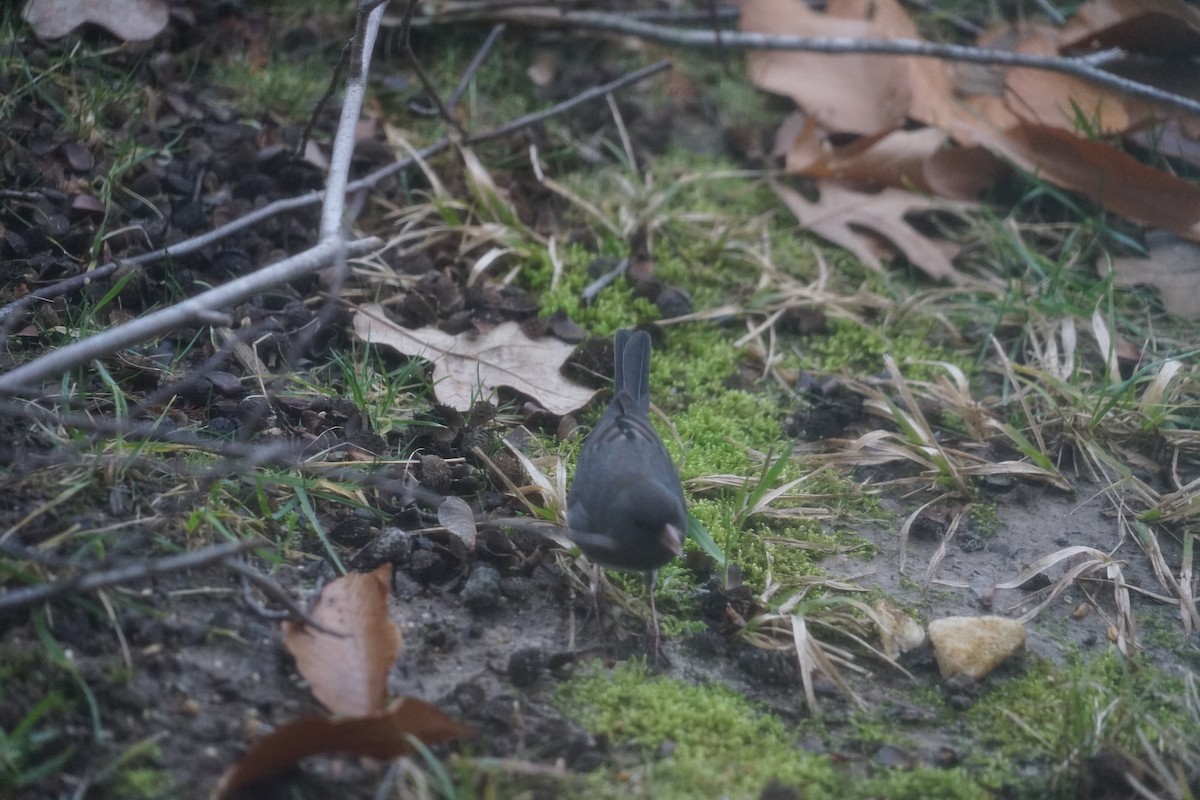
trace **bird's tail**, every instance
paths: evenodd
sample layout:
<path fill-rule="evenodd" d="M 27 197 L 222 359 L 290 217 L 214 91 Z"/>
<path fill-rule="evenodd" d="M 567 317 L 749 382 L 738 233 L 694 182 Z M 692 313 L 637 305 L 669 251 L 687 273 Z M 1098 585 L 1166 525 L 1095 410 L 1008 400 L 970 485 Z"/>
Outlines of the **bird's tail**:
<path fill-rule="evenodd" d="M 627 329 L 621 329 L 616 332 L 614 340 L 615 357 L 614 362 L 615 392 L 618 397 L 624 392 L 634 399 L 641 410 L 646 413 L 649 408 L 649 378 L 651 347 L 650 336 L 644 331 L 631 331 Z"/>

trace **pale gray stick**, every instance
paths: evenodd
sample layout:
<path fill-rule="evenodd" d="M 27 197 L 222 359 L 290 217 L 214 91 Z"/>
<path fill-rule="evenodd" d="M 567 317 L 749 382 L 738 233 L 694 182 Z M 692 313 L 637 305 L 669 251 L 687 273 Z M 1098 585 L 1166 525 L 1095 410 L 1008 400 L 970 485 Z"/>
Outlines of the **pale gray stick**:
<path fill-rule="evenodd" d="M 481 19 L 563 28 L 582 28 L 626 34 L 657 42 L 690 47 L 724 47 L 745 50 L 777 50 L 815 52 L 836 55 L 865 54 L 924 57 L 963 62 L 1032 68 L 1068 74 L 1139 97 L 1152 100 L 1194 114 L 1200 114 L 1200 101 L 1166 91 L 1104 71 L 1098 65 L 1110 62 L 1123 55 L 1118 49 L 1077 57 L 1054 57 L 916 40 L 866 40 L 841 37 L 809 37 L 736 31 L 691 30 L 655 24 L 624 15 L 590 11 L 567 11 L 543 7 L 508 7 L 489 12 L 473 11 L 461 16 L 442 12 L 424 23 L 456 22 L 464 18 Z"/>
<path fill-rule="evenodd" d="M 0 393 L 15 394 L 26 393 L 38 384 L 95 359 L 165 334 L 214 312 L 228 309 L 268 289 L 297 279 L 333 262 L 343 247 L 349 256 L 362 255 L 381 246 L 383 242 L 374 236 L 347 244 L 338 240 L 322 241 L 309 250 L 154 313 L 104 331 L 66 346 L 51 351 L 0 376 Z"/>

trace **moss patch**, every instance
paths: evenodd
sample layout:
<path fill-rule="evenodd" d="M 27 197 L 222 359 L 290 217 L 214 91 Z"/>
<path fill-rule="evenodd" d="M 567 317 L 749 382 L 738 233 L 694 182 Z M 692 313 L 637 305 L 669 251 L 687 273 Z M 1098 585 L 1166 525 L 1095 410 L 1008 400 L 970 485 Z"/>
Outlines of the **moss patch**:
<path fill-rule="evenodd" d="M 641 796 L 658 798 L 757 797 L 770 782 L 801 788 L 807 800 L 848 800 L 873 797 L 971 799 L 990 797 L 964 770 L 920 768 L 910 771 L 889 770 L 864 778 L 835 767 L 829 758 L 807 752 L 796 743 L 806 731 L 792 729 L 778 717 L 764 712 L 738 693 L 715 685 L 693 685 L 669 678 L 649 676 L 642 665 L 627 662 L 609 671 L 594 667 L 559 688 L 556 698 L 558 706 L 596 734 L 603 734 L 640 765 L 614 774 L 604 769 L 589 775 L 587 797 Z M 821 727 L 815 722 L 806 724 L 815 732 Z"/>

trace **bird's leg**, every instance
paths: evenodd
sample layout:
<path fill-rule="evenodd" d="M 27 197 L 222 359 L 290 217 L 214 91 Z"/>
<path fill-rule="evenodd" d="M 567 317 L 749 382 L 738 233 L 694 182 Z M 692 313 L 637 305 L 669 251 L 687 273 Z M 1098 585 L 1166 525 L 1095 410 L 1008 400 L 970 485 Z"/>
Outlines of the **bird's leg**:
<path fill-rule="evenodd" d="M 649 655 L 651 662 L 656 666 L 661 662 L 660 640 L 660 630 L 655 601 L 654 590 L 656 575 L 656 571 L 646 572 L 646 582 L 651 613 L 648 635 L 650 640 Z"/>
<path fill-rule="evenodd" d="M 590 616 L 595 618 L 598 628 L 599 633 L 603 636 L 604 628 L 604 622 L 601 611 L 600 604 L 600 583 L 602 579 L 602 567 L 597 563 L 591 562 L 589 586 L 591 601 Z M 585 618 L 584 625 L 586 626 L 588 620 Z"/>

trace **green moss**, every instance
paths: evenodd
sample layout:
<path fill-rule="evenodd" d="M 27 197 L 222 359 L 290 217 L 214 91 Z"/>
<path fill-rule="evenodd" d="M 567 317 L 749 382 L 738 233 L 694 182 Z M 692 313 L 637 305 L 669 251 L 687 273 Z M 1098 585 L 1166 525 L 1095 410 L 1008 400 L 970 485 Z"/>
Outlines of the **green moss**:
<path fill-rule="evenodd" d="M 803 354 L 796 365 L 800 368 L 817 372 L 835 374 L 841 372 L 874 374 L 884 370 L 884 354 L 892 356 L 907 378 L 925 380 L 945 374 L 943 369 L 922 364 L 905 364 L 907 360 L 944 361 L 957 365 L 969 376 L 976 371 L 972 361 L 931 343 L 930 338 L 935 332 L 934 320 L 925 318 L 908 318 L 904 334 L 887 335 L 880 329 L 866 327 L 848 320 L 835 319 L 830 321 L 830 333 L 803 337 L 798 352 Z"/>
<path fill-rule="evenodd" d="M 885 797 L 889 800 L 927 800 L 934 798 L 949 800 L 991 800 L 995 795 L 979 785 L 975 779 L 964 769 L 958 768 L 943 770 L 928 768 L 918 768 L 911 771 L 893 771 L 884 776 L 865 782 L 856 795 L 863 797 Z"/>
<path fill-rule="evenodd" d="M 243 59 L 234 59 L 214 63 L 212 80 L 217 85 L 227 88 L 231 93 L 231 99 L 242 113 L 250 119 L 258 119 L 269 113 L 276 114 L 293 123 L 304 123 L 326 90 L 330 79 L 329 66 L 324 61 L 312 59 L 297 61 L 280 58 L 269 60 L 260 66 L 255 66 Z"/>
<path fill-rule="evenodd" d="M 131 800 L 149 800 L 153 798 L 163 798 L 176 795 L 173 790 L 177 789 L 175 782 L 167 771 L 161 769 L 143 768 L 132 768 L 121 772 L 102 793 L 102 797 L 111 799 L 124 798 Z"/>
<path fill-rule="evenodd" d="M 627 662 L 610 671 L 590 670 L 561 686 L 555 699 L 559 707 L 593 732 L 609 736 L 616 744 L 632 746 L 648 757 L 667 744 L 674 749 L 670 757 L 644 764 L 635 778 L 654 798 L 753 797 L 773 778 L 790 784 L 833 786 L 836 777 L 828 765 L 798 749 L 779 718 L 760 712 L 742 696 L 722 687 L 690 685 L 673 679 L 649 677 L 643 666 Z M 598 772 L 589 783 L 599 796 L 614 796 L 614 777 Z"/>
<path fill-rule="evenodd" d="M 561 311 L 594 335 L 609 336 L 619 328 L 633 326 L 658 319 L 659 313 L 656 307 L 645 298 L 635 297 L 632 285 L 624 279 L 619 279 L 605 288 L 591 304 L 585 304 L 581 298 L 582 291 L 593 279 L 588 273 L 588 266 L 596 257 L 596 253 L 581 246 L 574 246 L 559 252 L 565 266 L 560 282 L 554 289 L 549 289 L 553 272 L 547 255 L 542 264 L 523 271 L 522 280 L 532 291 L 541 292 L 541 315 L 548 316 Z"/>
<path fill-rule="evenodd" d="M 829 758 L 808 753 L 796 744 L 802 736 L 819 733 L 819 723 L 809 722 L 797 731 L 735 692 L 717 685 L 695 685 L 669 678 L 649 676 L 642 664 L 624 663 L 609 671 L 591 667 L 559 688 L 555 700 L 560 709 L 594 733 L 608 736 L 620 752 L 631 751 L 639 766 L 621 771 L 620 776 L 604 768 L 589 776 L 586 796 L 599 798 L 640 796 L 670 799 L 708 797 L 754 798 L 772 781 L 801 788 L 807 800 L 855 800 L 859 798 L 936 798 L 950 800 L 980 800 L 991 796 L 963 769 L 941 770 L 923 767 L 911 771 L 889 770 L 862 778 L 838 769 Z M 873 731 L 872 742 L 893 741 L 884 723 Z"/>
<path fill-rule="evenodd" d="M 999 528 L 998 505 L 994 502 L 976 502 L 970 507 L 969 518 L 976 532 L 985 537 L 993 536 Z"/>

